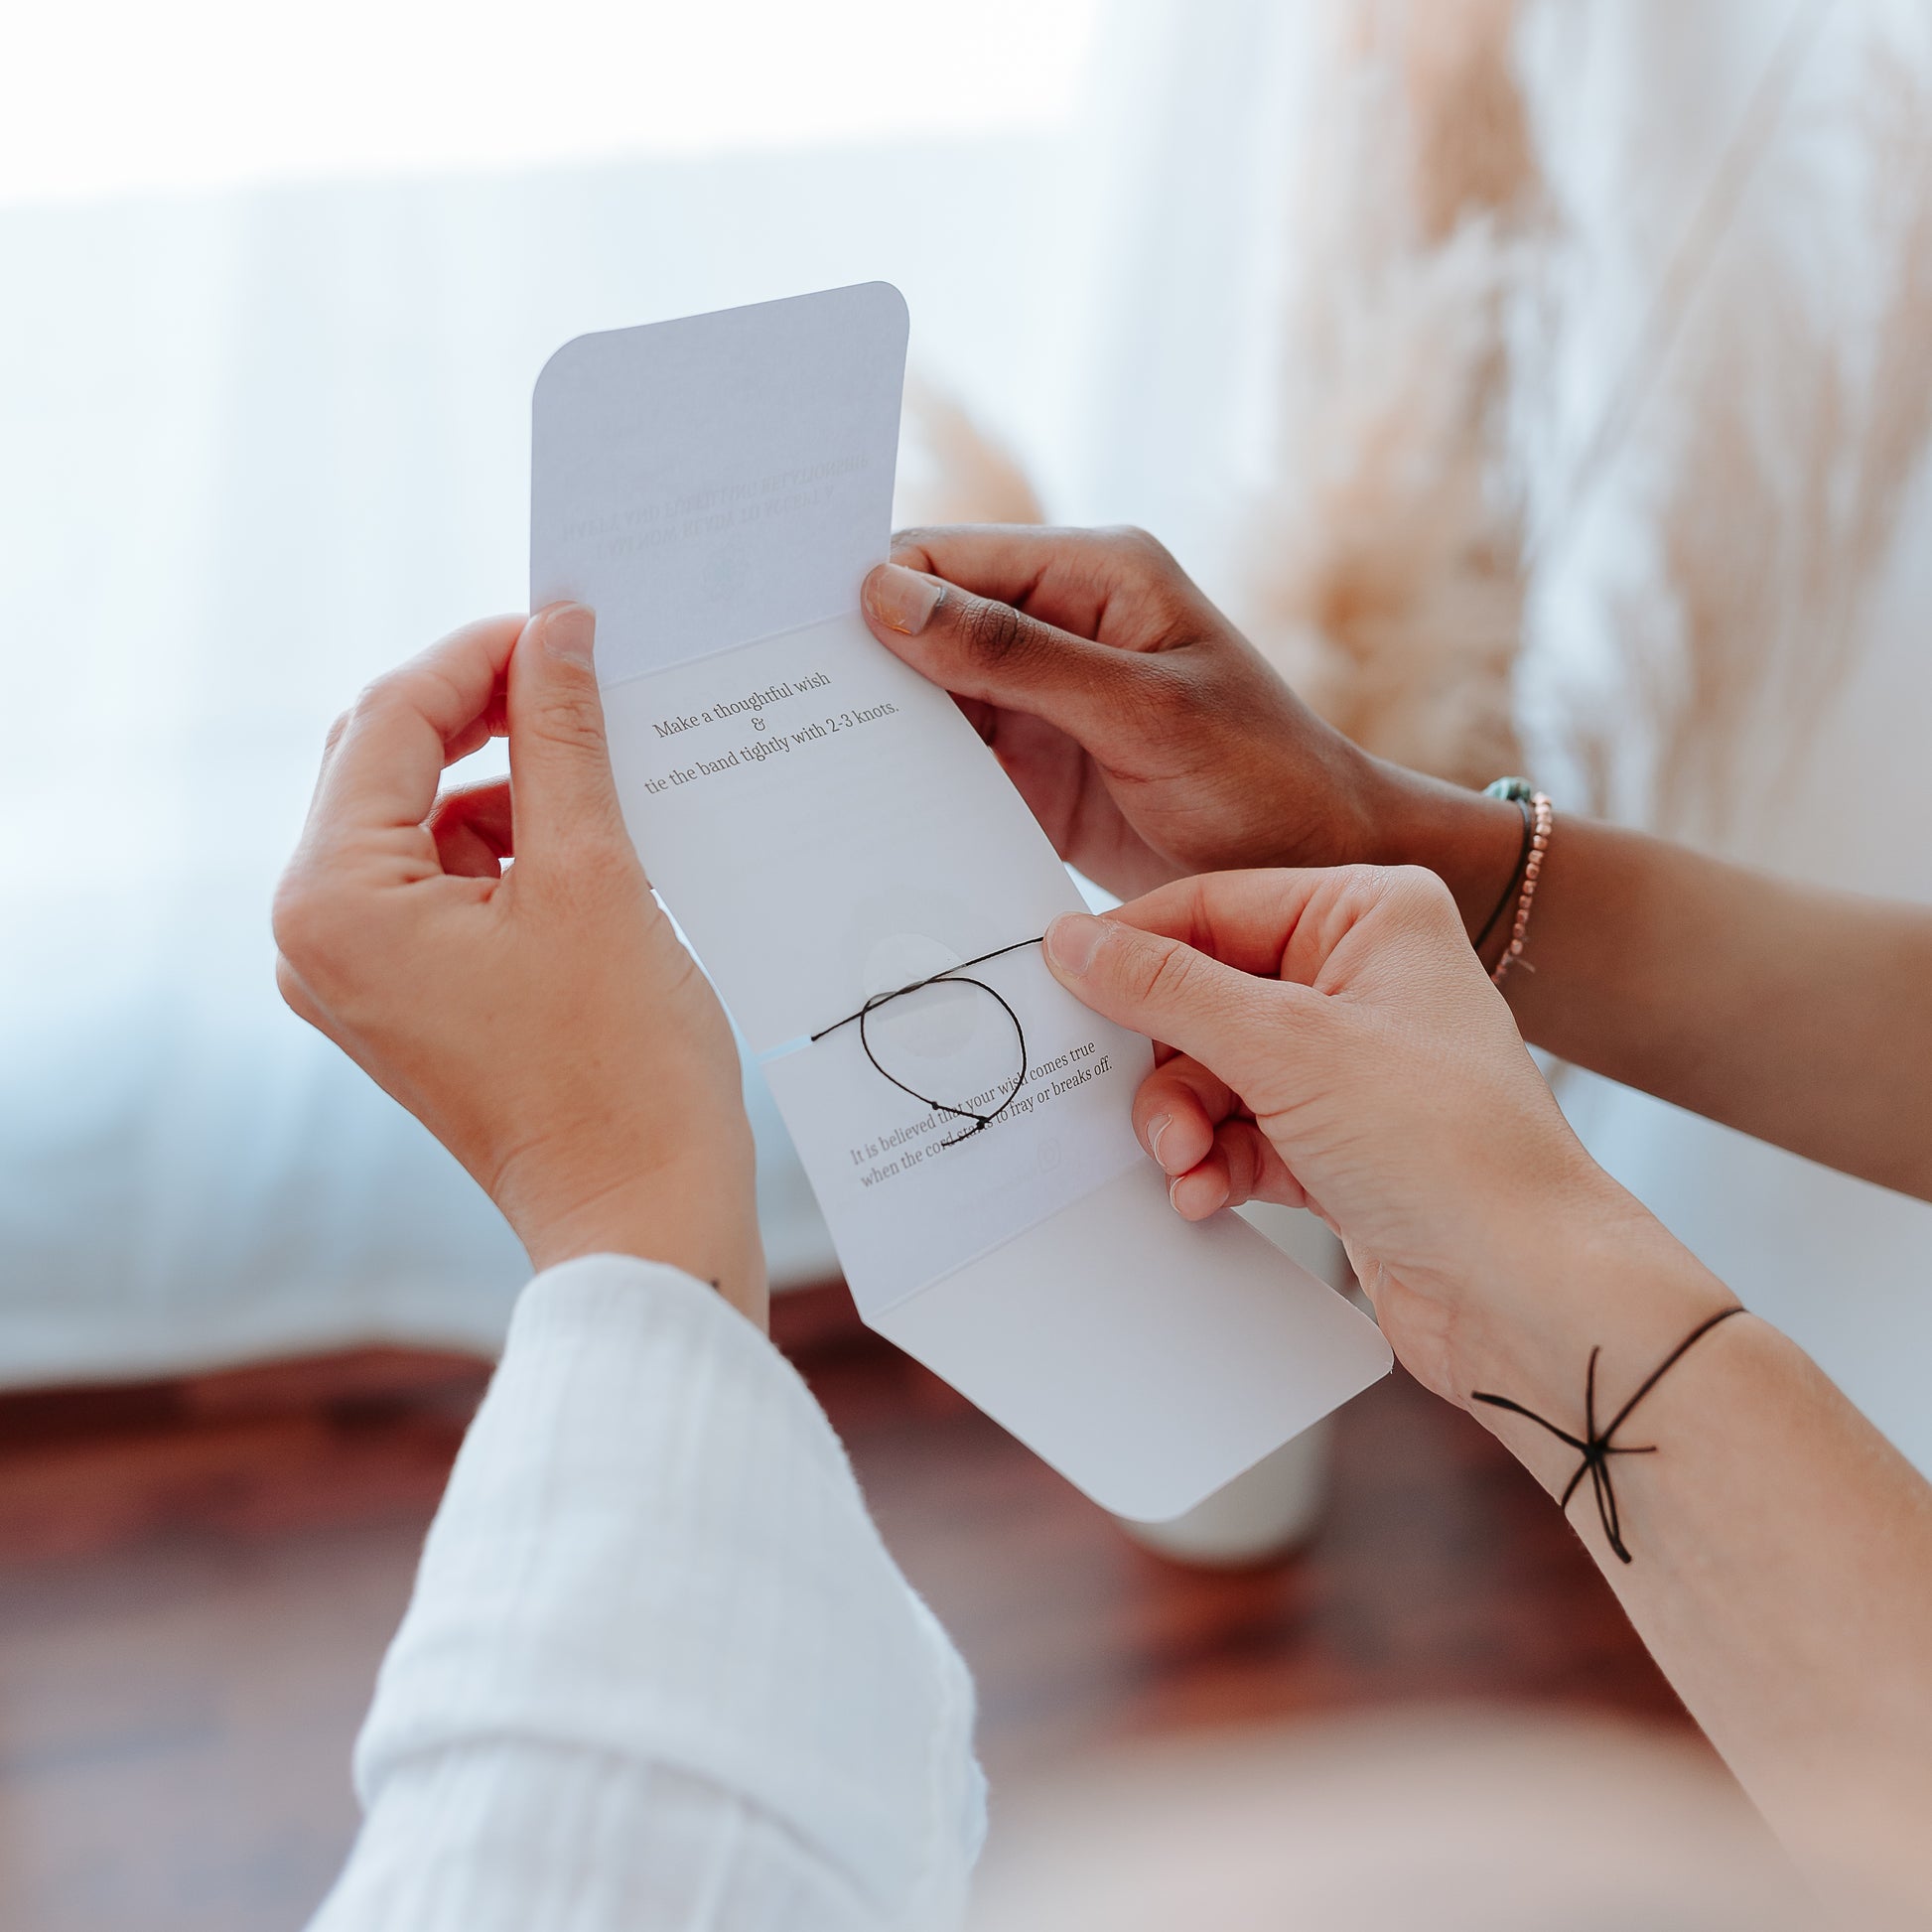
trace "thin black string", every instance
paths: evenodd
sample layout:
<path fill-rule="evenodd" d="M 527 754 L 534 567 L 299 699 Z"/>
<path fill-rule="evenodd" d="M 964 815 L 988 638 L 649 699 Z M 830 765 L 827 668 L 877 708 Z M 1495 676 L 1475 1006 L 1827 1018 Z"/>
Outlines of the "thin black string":
<path fill-rule="evenodd" d="M 1608 1459 L 1611 1455 L 1656 1452 L 1657 1445 L 1625 1446 L 1613 1444 L 1612 1437 L 1666 1373 L 1701 1338 L 1722 1322 L 1745 1311 L 1734 1304 L 1703 1321 L 1660 1363 L 1599 1433 L 1595 1418 L 1595 1376 L 1600 1347 L 1592 1347 L 1587 1365 L 1586 1389 L 1586 1436 L 1580 1439 L 1510 1398 L 1474 1391 L 1470 1400 L 1516 1413 L 1535 1423 L 1581 1453 L 1582 1459 L 1559 1500 L 1565 1510 L 1586 1475 L 1589 1477 L 1605 1535 L 1613 1552 L 1626 1566 L 1633 1560 L 1621 1537 L 1620 1518 L 1610 1477 Z"/>
<path fill-rule="evenodd" d="M 1472 949 L 1479 955 L 1506 910 L 1514 904 L 1524 878 L 1533 846 L 1535 819 L 1532 803 L 1520 798 L 1516 798 L 1523 821 L 1522 841 L 1517 862 L 1493 910 L 1472 942 Z"/>
<path fill-rule="evenodd" d="M 974 1122 L 972 1126 L 938 1144 L 941 1148 L 953 1146 L 990 1126 L 1010 1106 L 1024 1084 L 1030 1064 L 1024 1028 L 1012 1005 L 988 983 L 966 976 L 966 969 L 1044 941 L 1042 935 L 998 948 L 894 990 L 871 997 L 859 1010 L 809 1036 L 814 1043 L 856 1021 L 859 1025 L 862 1049 L 877 1072 L 897 1088 L 937 1111 Z M 972 986 L 992 997 L 1013 1024 L 1020 1048 L 1021 1069 L 999 1105 L 984 1115 L 970 1108 L 955 1106 L 924 1094 L 906 1084 L 880 1062 L 871 1045 L 867 1025 L 870 1015 L 886 1004 L 940 982 Z"/>

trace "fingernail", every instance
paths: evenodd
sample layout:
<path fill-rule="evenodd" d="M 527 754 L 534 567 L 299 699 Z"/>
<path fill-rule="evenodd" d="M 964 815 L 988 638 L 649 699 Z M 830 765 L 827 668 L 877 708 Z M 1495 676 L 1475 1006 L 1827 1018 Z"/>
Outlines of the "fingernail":
<path fill-rule="evenodd" d="M 944 597 L 948 587 L 936 579 L 890 562 L 875 569 L 866 580 L 862 593 L 867 608 L 881 622 L 906 635 L 921 632 Z"/>
<path fill-rule="evenodd" d="M 1224 1180 L 1218 1185 L 1215 1196 L 1205 1210 L 1207 1214 L 1217 1213 L 1227 1206 L 1232 1191 Z M 1177 1198 L 1177 1189 L 1182 1179 L 1188 1177 L 1187 1173 L 1172 1176 L 1169 1185 L 1169 1196 L 1171 1204 L 1177 1212 L 1183 1212 Z M 1195 1172 L 1189 1169 L 1188 1173 Z"/>
<path fill-rule="evenodd" d="M 1149 1153 L 1161 1164 L 1161 1142 L 1164 1135 L 1173 1124 L 1173 1117 L 1164 1113 L 1149 1123 L 1148 1138 Z"/>
<path fill-rule="evenodd" d="M 1090 969 L 1105 933 L 1104 921 L 1085 913 L 1067 913 L 1058 916 L 1049 924 L 1045 936 L 1045 949 L 1052 963 L 1071 976 L 1082 976 Z"/>
<path fill-rule="evenodd" d="M 571 664 L 588 667 L 593 663 L 596 623 L 595 613 L 587 607 L 572 603 L 563 603 L 551 607 L 543 614 L 542 640 L 547 654 Z"/>

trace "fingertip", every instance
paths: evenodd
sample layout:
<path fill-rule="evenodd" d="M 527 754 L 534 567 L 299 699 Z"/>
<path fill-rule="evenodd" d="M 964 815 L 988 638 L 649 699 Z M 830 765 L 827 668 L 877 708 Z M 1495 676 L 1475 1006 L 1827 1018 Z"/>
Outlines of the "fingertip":
<path fill-rule="evenodd" d="M 603 699 L 595 664 L 597 615 L 587 606 L 562 600 L 534 613 L 511 660 L 504 692 L 510 768 L 515 788 L 516 834 L 520 857 L 547 869 L 550 854 L 569 848 L 581 852 L 598 845 L 627 845 L 612 767 Z"/>
<path fill-rule="evenodd" d="M 1070 912 L 1058 915 L 1049 923 L 1044 936 L 1044 949 L 1049 965 L 1061 979 L 1083 977 L 1090 969 L 1107 931 L 1106 921 L 1087 913 Z"/>
<path fill-rule="evenodd" d="M 862 584 L 862 609 L 874 626 L 907 637 L 921 632 L 945 598 L 948 586 L 934 577 L 891 562 L 874 567 Z"/>
<path fill-rule="evenodd" d="M 1183 1087 L 1158 1091 L 1154 1107 L 1139 1128 L 1139 1136 L 1148 1154 L 1170 1175 L 1184 1174 L 1199 1165 L 1214 1145 L 1214 1126 L 1201 1109 L 1196 1096 Z"/>
<path fill-rule="evenodd" d="M 1264 1139 L 1256 1123 L 1246 1120 L 1229 1120 L 1216 1129 L 1215 1142 L 1219 1163 L 1227 1178 L 1227 1205 L 1237 1205 L 1253 1197 L 1264 1166 Z"/>
<path fill-rule="evenodd" d="M 1209 1161 L 1172 1178 L 1169 1187 L 1170 1202 L 1183 1218 L 1192 1221 L 1205 1220 L 1229 1205 L 1231 1192 L 1226 1175 L 1215 1163 Z"/>
<path fill-rule="evenodd" d="M 535 619 L 542 648 L 550 657 L 576 668 L 590 668 L 594 662 L 596 616 L 590 608 L 574 602 L 564 601 L 545 607 Z"/>

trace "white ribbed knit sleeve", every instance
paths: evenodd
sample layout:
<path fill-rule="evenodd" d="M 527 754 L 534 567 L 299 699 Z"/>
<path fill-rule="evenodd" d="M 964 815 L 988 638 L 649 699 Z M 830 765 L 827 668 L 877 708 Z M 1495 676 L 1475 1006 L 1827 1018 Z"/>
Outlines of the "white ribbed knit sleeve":
<path fill-rule="evenodd" d="M 354 1763 L 366 1819 L 348 1864 L 315 1922 L 321 1932 L 612 1932 L 672 1927 L 727 1932 L 947 1927 L 958 1919 L 983 1824 L 983 1788 L 971 1752 L 972 1692 L 962 1661 L 886 1554 L 828 1422 L 788 1363 L 713 1293 L 672 1268 L 596 1256 L 549 1271 L 523 1293 L 498 1371 L 466 1441 L 427 1542 L 410 1607 L 382 1667 Z"/>

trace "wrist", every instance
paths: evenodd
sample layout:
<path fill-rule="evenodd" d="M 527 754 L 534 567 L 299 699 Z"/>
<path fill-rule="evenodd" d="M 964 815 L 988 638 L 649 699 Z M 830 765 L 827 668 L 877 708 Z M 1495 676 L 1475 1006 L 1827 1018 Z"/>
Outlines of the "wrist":
<path fill-rule="evenodd" d="M 767 1300 L 765 1267 L 756 1210 L 755 1163 L 747 1133 L 747 1145 L 725 1157 L 696 1157 L 627 1174 L 601 1185 L 578 1185 L 565 1192 L 536 1192 L 529 1198 L 504 1204 L 504 1210 L 537 1272 L 592 1254 L 620 1254 L 672 1266 L 716 1288 L 720 1296 L 762 1330 L 766 1325 Z"/>
<path fill-rule="evenodd" d="M 1559 1492 L 1575 1472 L 1577 1453 L 1533 1422 L 1470 1399 L 1477 1391 L 1509 1397 L 1580 1437 L 1586 1433 L 1586 1383 L 1592 1351 L 1597 1350 L 1597 1420 L 1600 1427 L 1657 1363 L 1702 1321 L 1736 1298 L 1620 1186 L 1600 1175 L 1559 1203 L 1546 1201 L 1524 1219 L 1538 1232 L 1490 1278 L 1474 1318 L 1466 1323 L 1451 1371 L 1455 1395 L 1551 1491 Z"/>
<path fill-rule="evenodd" d="M 1418 865 L 1438 874 L 1449 888 L 1466 930 L 1472 934 L 1488 916 L 1516 868 L 1523 842 L 1523 817 L 1517 805 L 1371 758 L 1361 786 L 1367 825 L 1360 860 L 1382 866 Z"/>

